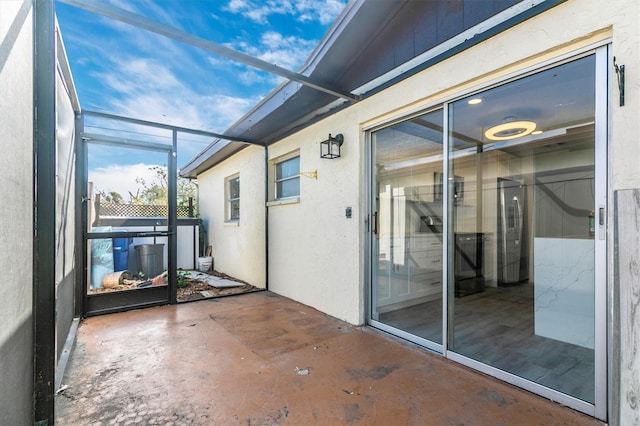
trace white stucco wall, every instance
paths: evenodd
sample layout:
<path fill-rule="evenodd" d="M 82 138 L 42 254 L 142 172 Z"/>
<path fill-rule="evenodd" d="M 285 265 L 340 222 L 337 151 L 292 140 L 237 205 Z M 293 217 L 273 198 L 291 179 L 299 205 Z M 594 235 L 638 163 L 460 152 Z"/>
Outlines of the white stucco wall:
<path fill-rule="evenodd" d="M 218 271 L 242 280 L 262 289 L 266 285 L 265 262 L 265 237 L 264 148 L 253 146 L 245 149 L 231 159 L 204 173 L 198 177 L 199 187 L 199 212 L 205 223 L 209 243 L 213 248 L 214 268 Z M 240 220 L 237 224 L 226 222 L 225 205 L 225 178 L 240 173 Z"/>
<path fill-rule="evenodd" d="M 356 324 L 363 323 L 363 306 L 362 266 L 364 218 L 362 208 L 363 166 L 361 149 L 362 145 L 358 122 L 358 108 L 352 108 L 306 129 L 269 148 L 269 158 L 276 158 L 296 149 L 300 149 L 300 172 L 317 171 L 317 179 L 300 176 L 300 203 L 269 206 L 269 288 L 275 292 L 309 305 L 340 319 Z M 332 160 L 320 158 L 320 142 L 327 139 L 329 132 L 333 135 L 343 133 L 342 157 Z M 352 219 L 345 218 L 346 207 L 352 207 Z"/>
<path fill-rule="evenodd" d="M 33 11 L 31 1 L 14 0 L 1 0 L 0 5 L 0 126 L 0 142 L 2 149 L 0 160 L 0 199 L 2 203 L 0 210 L 0 269 L 4 278 L 0 287 L 0 298 L 2 305 L 0 312 L 0 404 L 0 424 L 32 424 L 33 368 L 33 336 L 32 329 L 33 213 L 33 101 L 33 47 Z"/>

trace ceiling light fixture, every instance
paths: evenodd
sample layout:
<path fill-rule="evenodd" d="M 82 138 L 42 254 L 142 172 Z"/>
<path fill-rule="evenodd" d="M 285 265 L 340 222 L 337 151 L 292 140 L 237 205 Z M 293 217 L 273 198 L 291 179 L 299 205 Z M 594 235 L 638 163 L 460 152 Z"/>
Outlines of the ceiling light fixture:
<path fill-rule="evenodd" d="M 470 105 L 475 105 L 479 104 L 483 102 L 483 99 L 481 98 L 473 98 L 466 102 Z"/>
<path fill-rule="evenodd" d="M 514 139 L 531 134 L 536 128 L 536 123 L 531 121 L 521 120 L 517 121 L 510 121 L 491 127 L 485 131 L 484 135 L 487 139 L 497 141 Z"/>

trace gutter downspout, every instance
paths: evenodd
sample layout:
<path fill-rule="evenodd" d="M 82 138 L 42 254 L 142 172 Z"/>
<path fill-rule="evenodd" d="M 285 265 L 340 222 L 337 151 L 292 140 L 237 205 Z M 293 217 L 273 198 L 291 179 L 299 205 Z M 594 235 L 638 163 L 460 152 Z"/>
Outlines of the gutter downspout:
<path fill-rule="evenodd" d="M 268 146 L 265 142 L 264 148 L 265 180 L 264 192 L 265 190 L 265 200 L 264 198 L 265 206 L 265 289 L 269 291 L 269 209 L 268 205 L 269 195 L 269 163 Z"/>

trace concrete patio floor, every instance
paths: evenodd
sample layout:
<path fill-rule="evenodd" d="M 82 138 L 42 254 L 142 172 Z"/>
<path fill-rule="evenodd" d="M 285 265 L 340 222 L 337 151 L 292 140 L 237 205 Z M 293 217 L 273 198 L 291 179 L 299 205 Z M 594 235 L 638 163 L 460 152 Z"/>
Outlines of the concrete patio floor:
<path fill-rule="evenodd" d="M 602 424 L 594 419 L 454 363 L 411 344 L 366 327 L 355 327 L 325 315 L 313 309 L 269 292 L 262 292 L 88 318 L 80 325 L 76 345 L 68 364 L 63 383 L 67 388 L 56 396 L 56 425 L 163 425 L 167 424 L 184 425 L 338 425 L 347 424 L 392 425 L 576 425 Z"/>

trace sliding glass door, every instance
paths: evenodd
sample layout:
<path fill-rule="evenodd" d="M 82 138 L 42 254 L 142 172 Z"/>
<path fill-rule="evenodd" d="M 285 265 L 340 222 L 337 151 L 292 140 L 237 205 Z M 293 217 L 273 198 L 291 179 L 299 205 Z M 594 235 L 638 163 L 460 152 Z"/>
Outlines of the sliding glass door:
<path fill-rule="evenodd" d="M 425 340 L 427 346 L 442 344 L 443 274 L 442 266 L 443 228 L 442 120 L 443 114 L 441 108 L 376 132 L 372 135 L 372 144 L 375 154 L 375 217 L 373 266 L 374 270 L 372 317 L 382 326 L 393 328 L 398 333 L 406 333 Z"/>
<path fill-rule="evenodd" d="M 596 57 L 591 55 L 453 102 L 449 108 L 449 173 L 461 188 L 449 204 L 450 213 L 449 230 L 452 243 L 448 254 L 452 267 L 449 278 L 449 331 L 448 350 L 591 404 L 595 403 L 595 243 L 596 226 L 595 87 Z"/>
<path fill-rule="evenodd" d="M 605 417 L 606 337 L 606 227 L 606 47 L 594 53 L 514 79 L 444 104 L 441 108 L 371 132 L 372 186 L 371 324 L 443 353 L 445 356 L 601 418 Z"/>

